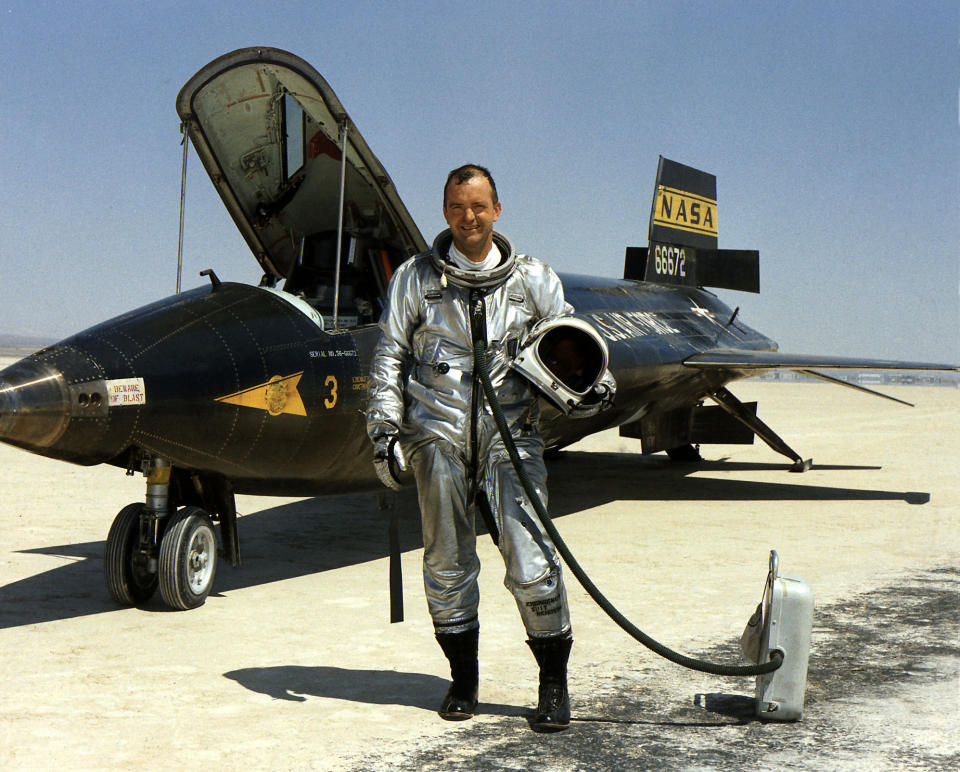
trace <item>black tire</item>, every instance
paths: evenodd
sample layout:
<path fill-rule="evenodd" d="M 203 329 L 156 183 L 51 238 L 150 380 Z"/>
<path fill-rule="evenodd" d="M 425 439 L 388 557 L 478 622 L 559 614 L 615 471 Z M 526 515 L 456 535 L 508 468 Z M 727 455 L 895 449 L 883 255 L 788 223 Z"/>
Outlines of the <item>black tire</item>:
<path fill-rule="evenodd" d="M 212 589 L 217 564 L 217 543 L 216 532 L 211 518 L 204 510 L 197 507 L 188 506 L 173 515 L 165 530 L 160 547 L 159 572 L 159 586 L 164 602 L 173 609 L 184 610 L 195 608 L 203 604 Z"/>
<path fill-rule="evenodd" d="M 142 503 L 132 503 L 120 510 L 113 522 L 107 538 L 104 557 L 106 586 L 111 597 L 119 604 L 127 606 L 142 604 L 148 601 L 154 594 L 158 585 L 158 575 L 148 571 L 136 553 L 139 539 L 140 516 L 146 506 Z"/>

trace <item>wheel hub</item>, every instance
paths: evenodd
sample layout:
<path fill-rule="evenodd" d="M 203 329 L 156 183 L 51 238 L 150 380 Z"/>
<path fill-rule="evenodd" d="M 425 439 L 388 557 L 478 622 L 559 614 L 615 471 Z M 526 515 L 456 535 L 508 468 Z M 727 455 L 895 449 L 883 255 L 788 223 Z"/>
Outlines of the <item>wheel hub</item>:
<path fill-rule="evenodd" d="M 209 580 L 212 566 L 211 557 L 212 545 L 208 534 L 202 531 L 195 534 L 190 546 L 187 571 L 188 575 L 188 583 L 195 592 L 201 591 L 206 585 Z"/>

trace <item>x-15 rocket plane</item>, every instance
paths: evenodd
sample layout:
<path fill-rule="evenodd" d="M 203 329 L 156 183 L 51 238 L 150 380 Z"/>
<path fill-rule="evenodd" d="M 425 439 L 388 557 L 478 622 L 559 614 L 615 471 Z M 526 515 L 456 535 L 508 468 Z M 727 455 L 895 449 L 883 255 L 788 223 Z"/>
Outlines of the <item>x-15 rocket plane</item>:
<path fill-rule="evenodd" d="M 364 427 L 367 374 L 389 277 L 401 262 L 428 247 L 389 179 L 328 84 L 311 66 L 287 51 L 250 47 L 224 55 L 201 69 L 181 90 L 176 104 L 184 129 L 264 273 L 259 287 L 221 281 L 209 270 L 207 284 L 129 311 L 35 353 L 0 372 L 0 440 L 42 455 L 82 465 L 105 463 L 146 475 L 146 498 L 121 509 L 109 531 L 105 556 L 106 586 L 120 604 L 143 604 L 158 588 L 168 606 L 184 609 L 201 605 L 211 590 L 218 556 L 217 521 L 224 556 L 233 566 L 241 563 L 234 494 L 315 495 L 380 489 Z M 808 464 L 756 416 L 756 404 L 741 404 L 726 387 L 730 382 L 780 367 L 815 374 L 833 368 L 956 369 L 944 364 L 780 354 L 774 341 L 750 327 L 704 286 L 759 292 L 758 252 L 718 249 L 715 176 L 660 158 L 646 248 L 627 248 L 623 280 L 560 274 L 568 301 L 608 342 L 611 369 L 618 385 L 614 407 L 592 418 L 571 420 L 550 405 L 544 408 L 541 430 L 549 447 L 560 448 L 594 432 L 618 426 L 623 435 L 641 439 L 643 453 L 665 451 L 677 459 L 696 460 L 698 444 L 751 442 L 757 435 L 801 470 Z"/>

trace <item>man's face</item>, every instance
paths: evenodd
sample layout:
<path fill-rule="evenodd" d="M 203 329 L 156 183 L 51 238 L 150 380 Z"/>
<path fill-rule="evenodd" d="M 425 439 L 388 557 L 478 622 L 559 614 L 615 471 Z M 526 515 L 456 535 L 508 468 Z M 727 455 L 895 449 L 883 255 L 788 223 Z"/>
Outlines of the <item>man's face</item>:
<path fill-rule="evenodd" d="M 485 177 L 477 175 L 460 184 L 451 181 L 446 191 L 443 212 L 446 221 L 451 230 L 454 244 L 459 251 L 470 259 L 479 262 L 484 258 L 492 241 L 493 225 L 499 217 L 501 210 L 500 202 L 494 203 L 492 186 Z"/>

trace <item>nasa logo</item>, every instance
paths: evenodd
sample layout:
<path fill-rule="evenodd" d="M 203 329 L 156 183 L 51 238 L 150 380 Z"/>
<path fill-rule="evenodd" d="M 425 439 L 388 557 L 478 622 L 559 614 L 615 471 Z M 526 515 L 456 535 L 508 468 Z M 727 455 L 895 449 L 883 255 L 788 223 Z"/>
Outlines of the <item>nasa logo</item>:
<path fill-rule="evenodd" d="M 661 185 L 657 187 L 654 212 L 654 224 L 700 234 L 717 237 L 717 222 L 716 201 L 694 194 Z"/>

